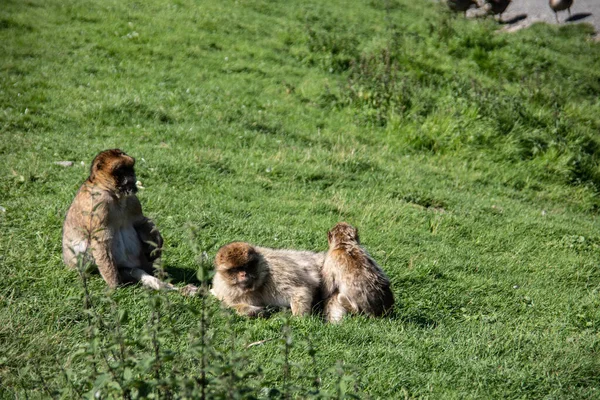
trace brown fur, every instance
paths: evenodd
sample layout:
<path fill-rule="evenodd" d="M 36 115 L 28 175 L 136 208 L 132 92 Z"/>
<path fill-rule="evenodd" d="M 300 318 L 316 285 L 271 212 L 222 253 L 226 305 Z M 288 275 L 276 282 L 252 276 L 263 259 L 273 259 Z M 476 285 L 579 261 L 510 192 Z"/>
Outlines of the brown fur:
<path fill-rule="evenodd" d="M 339 322 L 346 313 L 363 314 L 374 316 L 384 316 L 390 312 L 394 303 L 394 299 L 389 280 L 383 271 L 360 244 L 358 232 L 355 228 L 342 221 L 332 228 L 328 233 L 329 250 L 326 255 L 322 271 L 324 294 L 327 299 L 325 307 L 325 317 L 330 322 Z"/>
<path fill-rule="evenodd" d="M 256 256 L 256 252 L 253 247 L 246 243 L 242 242 L 235 242 L 222 247 L 217 254 L 215 261 L 215 265 L 223 270 L 243 265 L 252 261 Z"/>
<path fill-rule="evenodd" d="M 230 307 L 235 309 L 240 315 L 257 316 L 263 314 L 267 306 L 290 307 L 293 315 L 305 315 L 310 313 L 320 287 L 320 269 L 323 262 L 324 253 L 315 253 L 307 251 L 281 250 L 253 246 L 244 242 L 232 242 L 220 248 L 215 258 L 216 275 L 213 280 L 212 293 Z"/>
<path fill-rule="evenodd" d="M 102 277 L 111 288 L 130 280 L 140 280 L 143 284 L 156 289 L 163 287 L 174 288 L 170 285 L 159 281 L 150 275 L 153 271 L 153 262 L 160 257 L 163 240 L 154 223 L 143 215 L 141 205 L 135 194 L 137 190 L 134 168 L 135 160 L 120 150 L 114 149 L 101 152 L 93 160 L 88 178 L 79 189 L 67 213 L 63 226 L 63 259 L 67 266 L 76 268 L 80 255 L 97 266 Z"/>

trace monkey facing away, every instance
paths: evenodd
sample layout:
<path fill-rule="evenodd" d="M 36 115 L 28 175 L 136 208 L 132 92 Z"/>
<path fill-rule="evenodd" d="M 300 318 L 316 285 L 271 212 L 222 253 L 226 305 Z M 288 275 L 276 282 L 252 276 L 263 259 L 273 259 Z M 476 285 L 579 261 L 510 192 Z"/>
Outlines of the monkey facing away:
<path fill-rule="evenodd" d="M 112 289 L 127 281 L 139 281 L 145 286 L 155 289 L 177 289 L 170 284 L 163 282 L 153 276 L 153 262 L 160 257 L 163 239 L 152 221 L 143 215 L 141 205 L 136 195 L 137 189 L 134 168 L 135 159 L 118 149 L 111 149 L 99 153 L 93 160 L 89 177 L 80 187 L 67 213 L 63 226 L 63 259 L 66 265 L 72 268 L 76 267 L 80 255 L 97 266 L 102 277 Z M 182 291 L 186 294 L 193 294 L 195 287 L 189 285 Z"/>
<path fill-rule="evenodd" d="M 372 316 L 384 316 L 390 312 L 394 303 L 394 297 L 390 287 L 390 283 L 384 272 L 360 244 L 358 233 L 357 229 L 344 222 L 339 222 L 328 233 L 329 250 L 326 255 L 323 266 L 322 273 L 324 295 L 326 299 L 325 310 L 325 316 L 328 322 L 339 322 L 347 312 L 355 314 L 364 314 Z"/>
<path fill-rule="evenodd" d="M 232 242 L 220 248 L 215 258 L 216 273 L 213 279 L 212 293 L 228 306 L 235 309 L 239 315 L 254 316 L 259 316 L 263 314 L 266 306 L 291 307 L 292 315 L 306 315 L 310 313 L 315 299 L 318 294 L 321 282 L 320 271 L 324 258 L 324 253 L 317 253 L 306 251 L 275 249 L 254 246 L 244 242 Z"/>

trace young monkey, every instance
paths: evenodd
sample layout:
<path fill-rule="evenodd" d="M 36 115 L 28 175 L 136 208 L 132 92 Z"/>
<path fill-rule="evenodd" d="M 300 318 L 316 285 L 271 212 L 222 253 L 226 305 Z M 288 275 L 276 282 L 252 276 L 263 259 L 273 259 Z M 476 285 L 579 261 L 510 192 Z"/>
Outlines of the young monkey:
<path fill-rule="evenodd" d="M 325 317 L 328 322 L 335 323 L 340 321 L 347 312 L 355 314 L 364 314 L 372 316 L 384 316 L 390 312 L 394 304 L 394 299 L 389 280 L 383 271 L 360 244 L 358 233 L 357 229 L 344 222 L 339 222 L 328 233 L 329 250 L 326 255 L 322 270 L 323 287 L 326 300 L 325 309 Z"/>
<path fill-rule="evenodd" d="M 324 257 L 324 253 L 314 253 L 309 251 L 281 250 L 254 246 L 244 242 L 232 242 L 220 248 L 215 258 L 216 273 L 213 280 L 213 286 L 211 292 L 228 306 L 235 309 L 239 315 L 254 316 L 260 316 L 265 314 L 267 306 L 290 307 L 294 316 L 309 314 L 320 287 L 320 270 Z"/>

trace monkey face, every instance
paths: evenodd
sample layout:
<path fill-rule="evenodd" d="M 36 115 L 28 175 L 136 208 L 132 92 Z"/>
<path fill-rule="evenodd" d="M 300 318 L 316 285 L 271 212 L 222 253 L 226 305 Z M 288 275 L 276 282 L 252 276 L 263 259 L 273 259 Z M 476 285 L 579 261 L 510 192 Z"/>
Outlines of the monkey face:
<path fill-rule="evenodd" d="M 120 195 L 128 196 L 137 193 L 136 178 L 134 169 L 135 159 L 129 156 L 119 149 L 111 149 L 99 153 L 94 159 L 92 163 L 89 180 L 90 182 L 101 185 L 115 192 Z"/>
<path fill-rule="evenodd" d="M 330 246 L 341 243 L 354 243 L 360 244 L 358 230 L 349 224 L 345 222 L 340 222 L 333 227 L 328 233 L 328 242 Z"/>
<path fill-rule="evenodd" d="M 119 192 L 125 195 L 131 195 L 136 194 L 138 190 L 136 184 L 136 176 L 133 167 L 123 165 L 118 167 L 113 171 L 113 175 L 115 182 L 116 187 Z"/>
<path fill-rule="evenodd" d="M 259 281 L 258 266 L 258 260 L 254 259 L 242 266 L 230 268 L 223 272 L 222 272 L 231 286 L 235 286 L 243 291 L 251 291 L 256 289 Z"/>
<path fill-rule="evenodd" d="M 230 286 L 235 287 L 243 291 L 250 291 L 255 290 L 261 286 L 265 278 L 267 272 L 261 267 L 260 258 L 255 249 L 250 244 L 243 242 L 233 242 L 220 248 L 215 258 L 215 265 L 218 272 Z"/>

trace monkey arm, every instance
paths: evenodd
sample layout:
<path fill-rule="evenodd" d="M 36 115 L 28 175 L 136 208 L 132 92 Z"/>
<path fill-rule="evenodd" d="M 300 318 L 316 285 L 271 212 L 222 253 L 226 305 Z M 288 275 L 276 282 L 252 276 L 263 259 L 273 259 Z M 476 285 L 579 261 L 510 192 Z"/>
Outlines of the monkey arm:
<path fill-rule="evenodd" d="M 313 300 L 314 296 L 314 291 L 309 288 L 305 287 L 301 287 L 294 290 L 291 297 L 290 302 L 291 309 L 292 315 L 297 316 L 301 316 L 310 314 L 312 307 Z"/>
<path fill-rule="evenodd" d="M 337 300 L 346 311 L 357 314 L 361 311 L 359 306 L 357 305 L 355 301 L 350 300 L 350 298 L 344 293 L 339 293 L 337 296 Z M 365 302 L 367 301 L 365 298 Z M 357 297 L 359 296 L 354 295 Z"/>
<path fill-rule="evenodd" d="M 217 284 L 213 283 L 213 289 L 212 293 L 218 298 L 222 301 L 228 306 L 236 311 L 238 315 L 242 316 L 255 317 L 263 317 L 267 315 L 267 312 L 265 307 L 248 304 L 253 301 L 250 299 L 233 298 L 229 296 L 222 294 L 219 289 L 219 284 L 217 278 Z"/>
<path fill-rule="evenodd" d="M 127 212 L 141 242 L 144 256 L 151 265 L 156 259 L 161 258 L 161 251 L 163 243 L 163 239 L 155 225 L 151 220 L 143 215 L 141 204 L 136 196 L 130 196 L 127 201 Z M 141 266 L 146 270 L 149 266 Z"/>
<path fill-rule="evenodd" d="M 84 246 L 85 253 L 90 255 L 106 283 L 112 288 L 118 286 L 120 282 L 118 268 L 112 253 L 113 233 L 109 227 L 109 205 L 110 199 L 105 198 L 101 192 L 96 192 L 91 188 L 84 185 L 77 195 L 73 205 L 69 212 L 67 217 L 69 228 L 67 232 L 67 236 L 88 242 L 88 246 Z"/>
<path fill-rule="evenodd" d="M 231 307 L 237 311 L 238 315 L 252 317 L 260 317 L 265 316 L 266 310 L 264 307 L 254 306 L 249 304 L 241 303 L 231 304 Z"/>
<path fill-rule="evenodd" d="M 148 217 L 141 216 L 134 221 L 134 227 L 142 244 L 143 252 L 147 260 L 151 263 L 157 259 L 160 258 L 162 253 L 163 239 L 155 225 Z"/>
<path fill-rule="evenodd" d="M 343 317 L 347 312 L 347 310 L 344 306 L 340 300 L 338 292 L 336 292 L 326 300 L 325 308 L 324 312 L 326 320 L 331 323 L 337 323 L 341 321 Z"/>
<path fill-rule="evenodd" d="M 112 239 L 107 231 L 100 231 L 91 239 L 91 249 L 95 264 L 96 264 L 101 275 L 110 288 L 115 288 L 120 282 L 118 269 L 112 255 L 111 247 Z"/>
<path fill-rule="evenodd" d="M 139 268 L 125 268 L 121 271 L 123 275 L 135 281 L 140 282 L 144 286 L 151 289 L 158 290 L 164 289 L 167 290 L 177 290 L 177 288 L 170 283 L 164 282 L 157 278 L 147 273 Z"/>
<path fill-rule="evenodd" d="M 265 316 L 266 310 L 264 307 L 252 305 L 252 297 L 246 298 L 243 296 L 238 296 L 232 293 L 232 288 L 224 281 L 219 273 L 216 273 L 213 279 L 213 286 L 210 292 L 229 307 L 235 310 L 239 316 L 243 316 L 256 317 Z"/>

